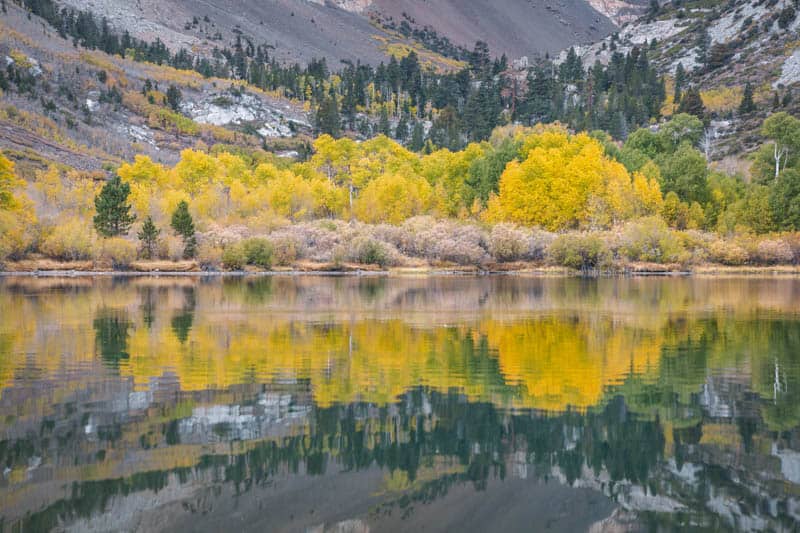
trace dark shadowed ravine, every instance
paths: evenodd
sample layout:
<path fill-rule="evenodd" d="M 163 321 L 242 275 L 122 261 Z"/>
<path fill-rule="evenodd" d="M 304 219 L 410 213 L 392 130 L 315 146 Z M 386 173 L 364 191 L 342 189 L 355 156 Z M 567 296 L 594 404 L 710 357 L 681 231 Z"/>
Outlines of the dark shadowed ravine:
<path fill-rule="evenodd" d="M 800 514 L 800 280 L 791 278 L 694 278 L 340 277 L 86 277 L 68 278 L 0 277 L 0 526 L 4 530 L 39 531 L 609 531 L 694 530 L 795 531 Z"/>

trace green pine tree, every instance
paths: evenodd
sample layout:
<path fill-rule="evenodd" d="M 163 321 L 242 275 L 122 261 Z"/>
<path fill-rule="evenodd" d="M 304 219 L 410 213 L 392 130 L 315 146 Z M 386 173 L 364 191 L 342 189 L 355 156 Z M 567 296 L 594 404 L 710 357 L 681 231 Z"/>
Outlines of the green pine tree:
<path fill-rule="evenodd" d="M 141 243 L 141 254 L 144 259 L 152 259 L 154 256 L 158 242 L 158 238 L 160 234 L 160 230 L 155 225 L 150 215 L 145 220 L 141 230 L 137 235 Z"/>
<path fill-rule="evenodd" d="M 185 201 L 181 201 L 172 215 L 171 226 L 175 232 L 183 238 L 184 244 L 184 258 L 188 259 L 192 258 L 196 255 L 197 243 L 195 233 L 195 229 L 192 217 L 188 209 L 188 203 Z"/>
<path fill-rule="evenodd" d="M 339 112 L 339 108 L 335 92 L 332 87 L 329 95 L 323 98 L 318 108 L 316 116 L 316 126 L 318 131 L 322 134 L 327 134 L 337 138 L 341 132 L 341 120 Z"/>
<path fill-rule="evenodd" d="M 411 140 L 409 145 L 409 149 L 415 152 L 419 152 L 423 149 L 425 141 L 424 136 L 424 127 L 422 122 L 416 120 L 413 130 Z"/>
<path fill-rule="evenodd" d="M 95 199 L 96 214 L 93 220 L 95 228 L 100 235 L 110 237 L 126 234 L 137 217 L 130 212 L 131 206 L 127 202 L 130 191 L 130 185 L 123 182 L 119 176 L 115 175 L 112 179 L 107 182 Z"/>
<path fill-rule="evenodd" d="M 390 137 L 391 135 L 391 130 L 387 105 L 384 104 L 381 109 L 379 125 L 378 129 L 380 134 Z"/>
<path fill-rule="evenodd" d="M 179 110 L 182 98 L 182 94 L 179 88 L 174 85 L 170 85 L 166 93 L 167 101 L 170 107 L 175 111 Z"/>
<path fill-rule="evenodd" d="M 683 87 L 686 82 L 686 72 L 681 61 L 678 65 L 675 72 L 675 76 L 674 97 L 673 101 L 677 103 L 681 101 Z"/>
<path fill-rule="evenodd" d="M 697 117 L 703 119 L 705 116 L 706 111 L 700 94 L 697 88 L 691 88 L 687 89 L 680 103 L 678 110 L 679 113 L 686 113 Z"/>
<path fill-rule="evenodd" d="M 747 114 L 753 112 L 756 108 L 753 99 L 753 89 L 751 84 L 747 83 L 745 87 L 742 99 L 739 108 L 739 114 Z"/>

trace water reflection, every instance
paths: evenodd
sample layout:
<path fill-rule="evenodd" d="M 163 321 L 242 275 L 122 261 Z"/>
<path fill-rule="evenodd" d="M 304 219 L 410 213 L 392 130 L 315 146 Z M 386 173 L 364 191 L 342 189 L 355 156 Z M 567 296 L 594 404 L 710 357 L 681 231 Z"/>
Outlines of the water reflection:
<path fill-rule="evenodd" d="M 0 457 L 5 469 L 0 484 L 2 525 L 36 531 L 69 526 L 78 529 L 220 529 L 235 515 L 253 530 L 303 530 L 315 526 L 407 530 L 425 525 L 457 530 L 528 530 L 533 519 L 562 530 L 595 528 L 666 529 L 681 527 L 795 530 L 800 516 L 800 319 L 799 281 L 726 279 L 604 280 L 497 278 L 376 279 L 338 278 L 269 278 L 212 280 L 140 278 L 126 281 L 103 279 L 4 279 L 0 284 L 0 317 Z"/>
<path fill-rule="evenodd" d="M 117 310 L 101 309 L 93 322 L 96 338 L 95 343 L 101 359 L 113 368 L 119 368 L 120 361 L 130 359 L 127 351 L 128 339 L 128 331 L 131 326 L 124 311 Z"/>

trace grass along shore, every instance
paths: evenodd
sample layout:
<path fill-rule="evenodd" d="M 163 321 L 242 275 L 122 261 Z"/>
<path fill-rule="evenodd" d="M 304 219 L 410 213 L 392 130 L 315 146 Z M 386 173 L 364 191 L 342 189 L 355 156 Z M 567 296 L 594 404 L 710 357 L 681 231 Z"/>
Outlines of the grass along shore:
<path fill-rule="evenodd" d="M 643 262 L 631 262 L 600 269 L 578 269 L 532 261 L 521 261 L 470 266 L 447 264 L 381 267 L 373 264 L 348 263 L 338 264 L 307 261 L 299 261 L 290 266 L 277 266 L 267 269 L 249 265 L 239 270 L 204 269 L 198 261 L 171 261 L 165 260 L 137 261 L 123 269 L 113 267 L 110 263 L 101 261 L 57 261 L 46 258 L 29 258 L 24 260 L 7 262 L 0 269 L 0 276 L 75 276 L 110 275 L 135 276 L 139 275 L 184 276 L 219 276 L 276 275 L 338 275 L 425 276 L 458 275 L 520 275 L 564 277 L 573 276 L 672 276 L 681 275 L 721 277 L 728 276 L 800 276 L 800 265 L 736 266 L 709 263 L 697 265 L 663 264 Z"/>

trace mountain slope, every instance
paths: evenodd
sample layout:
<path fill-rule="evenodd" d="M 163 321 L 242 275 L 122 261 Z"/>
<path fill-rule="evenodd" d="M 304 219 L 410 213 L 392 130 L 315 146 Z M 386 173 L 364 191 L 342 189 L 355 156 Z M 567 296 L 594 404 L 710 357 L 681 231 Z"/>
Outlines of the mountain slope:
<path fill-rule="evenodd" d="M 678 108 L 674 90 L 679 64 L 686 73 L 681 93 L 691 85 L 699 90 L 707 112 L 708 132 L 711 139 L 708 156 L 715 159 L 750 151 L 760 143 L 759 126 L 770 112 L 785 111 L 795 115 L 800 113 L 800 19 L 791 3 L 772 0 L 697 0 L 689 2 L 663 3 L 657 11 L 623 26 L 619 32 L 589 46 L 575 47 L 586 68 L 598 62 L 608 64 L 616 53 L 626 53 L 635 47 L 645 48 L 649 59 L 667 78 L 667 101 L 662 112 L 668 116 Z M 755 109 L 741 114 L 739 106 L 747 84 L 753 89 Z M 565 49 L 559 57 L 565 60 L 567 53 Z"/>
<path fill-rule="evenodd" d="M 471 47 L 477 39 L 485 40 L 493 52 L 499 55 L 503 53 L 512 58 L 556 51 L 574 44 L 590 42 L 615 30 L 613 23 L 583 0 L 562 0 L 558 2 L 504 0 L 375 0 L 369 8 L 370 12 L 399 21 L 411 19 L 419 26 L 429 26 L 459 45 Z"/>
<path fill-rule="evenodd" d="M 592 42 L 611 33 L 616 27 L 605 15 L 599 13 L 584 0 L 468 0 L 339 0 L 335 1 L 311 0 L 138 0 L 134 3 L 126 0 L 64 0 L 64 4 L 105 16 L 116 29 L 129 31 L 133 36 L 150 41 L 158 37 L 171 48 L 206 49 L 228 45 L 238 34 L 250 38 L 256 44 L 266 43 L 275 47 L 275 56 L 284 61 L 305 63 L 314 58 L 326 57 L 331 65 L 343 60 L 375 64 L 387 58 L 388 44 L 403 38 L 381 27 L 376 21 L 395 20 L 398 24 L 408 16 L 419 27 L 431 27 L 454 43 L 471 49 L 477 39 L 486 41 L 495 55 L 505 53 L 511 57 L 557 51 L 569 45 Z"/>
<path fill-rule="evenodd" d="M 18 170 L 26 176 L 34 169 L 47 167 L 52 161 L 67 167 L 90 171 L 116 165 L 142 153 L 161 163 L 174 164 L 182 150 L 198 143 L 235 145 L 242 149 L 258 150 L 268 142 L 278 151 L 296 148 L 302 141 L 296 137 L 310 131 L 310 117 L 302 105 L 243 84 L 212 77 L 204 78 L 196 73 L 132 60 L 72 46 L 38 17 L 30 17 L 16 4 L 9 4 L 0 19 L 0 63 L 5 67 L 0 74 L 0 149 L 19 163 Z M 162 101 L 169 86 L 176 86 L 182 94 L 181 113 L 172 110 Z M 153 89 L 144 95 L 146 82 Z"/>

